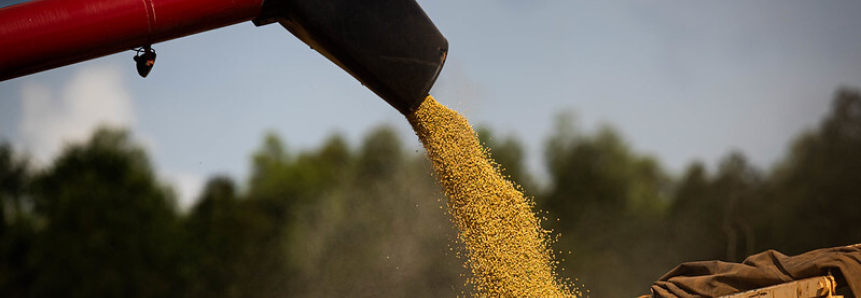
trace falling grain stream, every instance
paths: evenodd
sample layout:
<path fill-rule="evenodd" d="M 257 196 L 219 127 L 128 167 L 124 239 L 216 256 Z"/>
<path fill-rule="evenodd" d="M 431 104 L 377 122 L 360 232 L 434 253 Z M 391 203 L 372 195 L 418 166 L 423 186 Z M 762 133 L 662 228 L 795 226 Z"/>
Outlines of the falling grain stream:
<path fill-rule="evenodd" d="M 488 152 L 480 143 L 468 121 L 457 112 L 447 108 L 428 96 L 416 111 L 406 116 L 427 151 L 428 157 L 432 162 L 436 176 L 448 198 L 447 208 L 459 233 L 458 238 L 466 248 L 466 265 L 473 272 L 468 281 L 473 287 L 476 297 L 577 297 L 579 293 L 566 282 L 557 278 L 554 272 L 556 265 L 549 241 L 549 231 L 543 230 L 534 211 L 535 207 L 532 199 L 526 196 L 511 182 L 504 178 L 499 167 L 490 157 Z"/>

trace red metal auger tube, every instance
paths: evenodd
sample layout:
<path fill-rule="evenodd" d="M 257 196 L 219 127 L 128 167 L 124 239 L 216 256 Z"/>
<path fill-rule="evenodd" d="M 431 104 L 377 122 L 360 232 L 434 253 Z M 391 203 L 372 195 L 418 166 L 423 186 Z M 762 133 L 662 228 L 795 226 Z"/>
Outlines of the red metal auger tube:
<path fill-rule="evenodd" d="M 254 19 L 261 14 L 263 0 L 36 0 L 0 9 L 0 81 L 22 76 L 151 44 Z"/>

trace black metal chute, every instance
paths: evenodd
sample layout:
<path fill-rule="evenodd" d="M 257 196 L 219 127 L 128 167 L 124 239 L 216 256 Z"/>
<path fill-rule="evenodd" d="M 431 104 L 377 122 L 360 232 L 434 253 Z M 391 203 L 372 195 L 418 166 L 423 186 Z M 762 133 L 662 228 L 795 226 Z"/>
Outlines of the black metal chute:
<path fill-rule="evenodd" d="M 345 0 L 266 0 L 263 12 L 254 24 L 261 25 L 276 21 L 307 44 L 341 67 L 403 114 L 413 112 L 427 95 L 438 76 L 446 59 L 449 44 L 415 0 L 377 0 L 367 1 Z"/>

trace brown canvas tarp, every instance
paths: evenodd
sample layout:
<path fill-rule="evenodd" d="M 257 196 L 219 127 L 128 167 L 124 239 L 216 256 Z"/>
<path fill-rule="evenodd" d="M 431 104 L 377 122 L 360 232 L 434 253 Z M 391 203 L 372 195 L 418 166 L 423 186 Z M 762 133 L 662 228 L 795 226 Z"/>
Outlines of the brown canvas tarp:
<path fill-rule="evenodd" d="M 750 256 L 741 263 L 734 263 L 718 261 L 704 261 L 684 263 L 678 266 L 655 282 L 651 289 L 653 297 L 715 297 L 774 285 L 800 279 L 831 274 L 835 277 L 839 285 L 848 285 L 857 298 L 861 292 L 861 244 L 848 246 L 820 249 L 795 256 L 787 256 L 776 251 L 770 250 Z"/>

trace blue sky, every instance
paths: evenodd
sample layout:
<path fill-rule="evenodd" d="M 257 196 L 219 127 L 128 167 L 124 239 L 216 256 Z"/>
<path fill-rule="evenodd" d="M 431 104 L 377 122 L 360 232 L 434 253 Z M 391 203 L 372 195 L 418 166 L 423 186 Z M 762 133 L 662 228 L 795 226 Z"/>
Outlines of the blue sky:
<path fill-rule="evenodd" d="M 679 172 L 689 163 L 697 159 L 712 165 L 731 150 L 741 150 L 759 167 L 768 168 L 783 155 L 792 137 L 816 124 L 828 109 L 834 90 L 840 86 L 861 87 L 861 1 L 607 1 L 423 0 L 419 2 L 451 44 L 447 63 L 432 93 L 440 102 L 464 113 L 475 124 L 489 125 L 499 137 L 510 133 L 525 142 L 531 169 L 541 176 L 543 144 L 553 128 L 555 114 L 574 113 L 578 128 L 588 132 L 605 123 L 615 126 L 637 151 L 655 155 L 672 171 Z M 341 133 L 355 146 L 371 128 L 384 123 L 398 128 L 407 144 L 420 148 L 407 123 L 401 115 L 328 60 L 306 46 L 277 24 L 257 28 L 248 22 L 154 45 L 159 57 L 151 75 L 145 79 L 138 78 L 129 51 L 0 83 L 0 138 L 28 151 L 43 164 L 51 160 L 65 143 L 83 140 L 99 122 L 129 127 L 135 138 L 146 146 L 161 176 L 178 187 L 186 206 L 208 176 L 221 173 L 245 180 L 251 152 L 260 144 L 264 132 L 274 131 L 284 138 L 291 150 L 315 147 L 334 132 Z"/>

